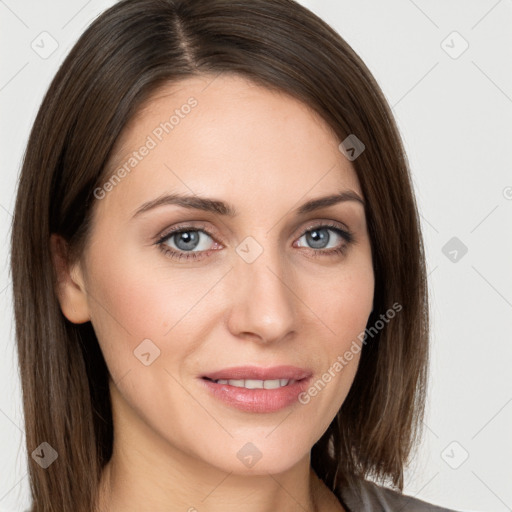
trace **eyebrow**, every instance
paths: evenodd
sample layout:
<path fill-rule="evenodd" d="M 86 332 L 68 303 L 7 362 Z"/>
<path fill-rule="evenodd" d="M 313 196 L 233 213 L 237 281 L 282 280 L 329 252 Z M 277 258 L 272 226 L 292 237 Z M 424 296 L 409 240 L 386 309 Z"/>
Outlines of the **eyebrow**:
<path fill-rule="evenodd" d="M 239 214 L 233 206 L 223 201 L 211 198 L 201 197 L 194 195 L 193 196 L 173 193 L 162 196 L 150 201 L 146 202 L 134 212 L 133 218 L 151 210 L 166 205 L 175 205 L 190 209 L 194 209 L 218 214 L 224 216 L 234 217 Z M 358 194 L 351 190 L 345 190 L 338 193 L 310 200 L 294 210 L 294 214 L 301 215 L 323 208 L 325 208 L 340 203 L 350 201 L 358 202 L 364 206 L 364 201 Z"/>

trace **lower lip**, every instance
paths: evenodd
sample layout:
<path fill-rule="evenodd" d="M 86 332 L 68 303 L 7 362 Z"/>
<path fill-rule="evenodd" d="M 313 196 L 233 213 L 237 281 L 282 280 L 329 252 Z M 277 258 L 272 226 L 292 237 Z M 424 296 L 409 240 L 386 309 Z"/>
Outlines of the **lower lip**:
<path fill-rule="evenodd" d="M 219 384 L 203 378 L 201 380 L 206 387 L 216 398 L 237 409 L 248 412 L 259 413 L 268 413 L 278 411 L 299 402 L 298 395 L 302 392 L 306 390 L 311 377 L 308 377 L 289 385 L 274 389 L 249 389 L 241 387 L 232 386 L 228 384 Z"/>

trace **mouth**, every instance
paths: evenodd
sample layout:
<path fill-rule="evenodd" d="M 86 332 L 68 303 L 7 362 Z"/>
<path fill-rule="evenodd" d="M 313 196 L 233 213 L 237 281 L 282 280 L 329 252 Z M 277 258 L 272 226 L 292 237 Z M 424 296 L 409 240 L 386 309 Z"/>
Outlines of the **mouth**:
<path fill-rule="evenodd" d="M 312 370 L 290 366 L 280 366 L 268 368 L 246 366 L 224 369 L 201 376 L 201 380 L 210 394 L 228 406 L 247 412 L 265 413 L 274 412 L 298 403 L 298 395 L 306 389 L 312 377 Z"/>
<path fill-rule="evenodd" d="M 231 386 L 243 388 L 248 389 L 276 389 L 294 384 L 298 381 L 294 379 L 273 379 L 267 380 L 245 379 L 211 379 L 207 377 L 203 377 L 204 379 L 217 384 L 225 384 Z"/>

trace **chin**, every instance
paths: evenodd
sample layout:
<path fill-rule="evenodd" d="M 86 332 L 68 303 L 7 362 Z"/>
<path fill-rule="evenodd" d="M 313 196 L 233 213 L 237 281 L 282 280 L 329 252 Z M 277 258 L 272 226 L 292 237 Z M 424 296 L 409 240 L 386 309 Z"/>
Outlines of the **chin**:
<path fill-rule="evenodd" d="M 226 472 L 241 475 L 262 475 L 283 473 L 291 469 L 305 458 L 309 458 L 310 444 L 298 445 L 294 443 L 288 443 L 281 437 L 277 437 L 273 440 L 265 439 L 266 434 L 258 436 L 247 437 L 242 441 L 238 439 L 231 439 L 222 446 L 218 443 L 213 442 L 214 446 L 209 446 L 207 451 L 202 457 L 205 462 Z M 210 448 L 216 450 L 211 452 Z"/>

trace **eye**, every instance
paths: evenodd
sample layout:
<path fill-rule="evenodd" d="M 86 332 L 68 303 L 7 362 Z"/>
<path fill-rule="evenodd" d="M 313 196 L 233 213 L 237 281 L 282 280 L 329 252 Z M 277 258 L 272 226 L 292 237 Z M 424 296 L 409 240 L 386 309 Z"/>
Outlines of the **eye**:
<path fill-rule="evenodd" d="M 189 259 L 193 259 L 201 256 L 205 253 L 211 251 L 211 243 L 212 237 L 206 230 L 190 226 L 185 226 L 174 229 L 163 236 L 157 242 L 164 254 L 172 258 L 180 259 L 182 258 Z"/>
<path fill-rule="evenodd" d="M 192 251 L 196 249 L 202 251 L 206 250 L 205 243 L 205 238 L 210 236 L 204 232 L 199 230 L 192 230 L 188 231 L 182 231 L 175 233 L 169 237 L 169 240 L 173 240 L 174 244 L 178 250 L 187 251 Z"/>
<path fill-rule="evenodd" d="M 331 239 L 342 238 L 337 232 L 334 237 L 328 233 L 335 231 L 332 229 L 328 229 L 325 227 L 318 227 L 308 231 L 298 240 L 305 238 L 306 243 L 310 244 L 311 248 L 318 249 L 325 249 L 330 247 L 326 246 L 333 240 Z"/>
<path fill-rule="evenodd" d="M 345 252 L 353 241 L 353 235 L 349 232 L 340 228 L 336 225 L 328 224 L 322 224 L 309 228 L 298 240 L 299 244 L 302 239 L 305 239 L 306 248 L 314 249 L 313 253 L 320 253 L 325 255 L 341 253 Z M 301 243 L 299 247 L 305 247 Z"/>

